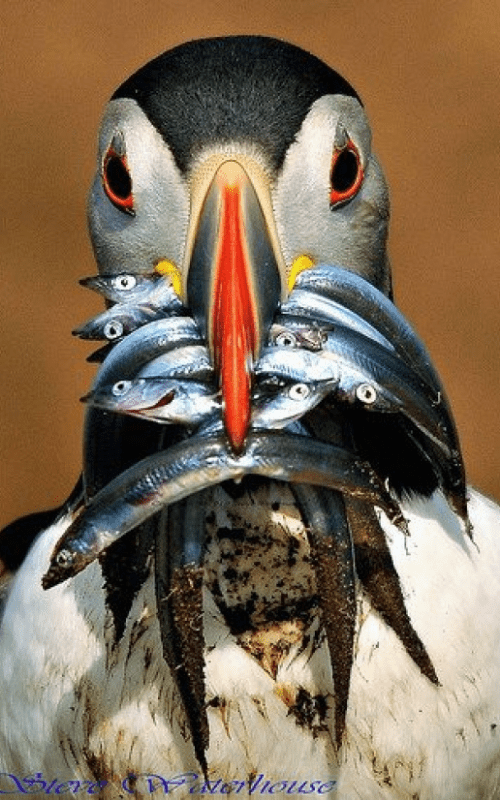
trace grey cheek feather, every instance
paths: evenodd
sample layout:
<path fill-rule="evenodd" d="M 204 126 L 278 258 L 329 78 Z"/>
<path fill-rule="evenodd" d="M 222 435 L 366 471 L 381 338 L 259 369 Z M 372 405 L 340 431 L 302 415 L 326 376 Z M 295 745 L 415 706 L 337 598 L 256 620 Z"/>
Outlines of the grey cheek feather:
<path fill-rule="evenodd" d="M 358 257 L 364 263 L 372 262 L 372 270 L 363 276 L 385 294 L 390 296 L 392 287 L 391 272 L 386 251 L 390 211 L 390 205 L 388 188 L 381 168 L 376 156 L 372 153 L 366 170 L 360 205 L 357 217 L 357 222 L 362 228 L 363 234 L 355 238 L 359 253 Z"/>
<path fill-rule="evenodd" d="M 167 259 L 178 265 L 181 261 L 189 216 L 189 199 L 187 187 L 175 163 L 169 148 L 134 100 L 120 99 L 108 103 L 101 127 L 97 168 L 88 203 L 88 220 L 90 233 L 99 270 L 104 273 L 137 272 L 150 272 L 158 260 Z M 106 152 L 117 132 L 122 134 L 132 182 L 135 216 L 127 214 L 114 207 L 105 193 L 102 182 L 102 166 Z"/>
<path fill-rule="evenodd" d="M 286 157 L 274 190 L 274 208 L 285 260 L 290 264 L 300 255 L 306 255 L 316 262 L 339 264 L 361 275 L 386 293 L 390 292 L 390 275 L 385 251 L 389 213 L 389 204 L 387 187 L 376 158 L 371 152 L 371 139 L 368 125 L 363 109 L 354 98 L 324 96 L 314 103 Z M 330 174 L 336 130 L 340 121 L 360 152 L 365 175 L 360 190 L 352 200 L 336 208 L 330 208 Z M 357 235 L 353 238 L 352 231 L 357 228 Z"/>

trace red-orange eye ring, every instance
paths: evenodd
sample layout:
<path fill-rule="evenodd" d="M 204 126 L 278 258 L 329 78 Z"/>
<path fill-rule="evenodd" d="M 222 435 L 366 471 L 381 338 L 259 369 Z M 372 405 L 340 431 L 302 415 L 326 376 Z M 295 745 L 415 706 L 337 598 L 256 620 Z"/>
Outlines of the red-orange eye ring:
<path fill-rule="evenodd" d="M 330 174 L 330 203 L 332 207 L 345 203 L 355 196 L 359 189 L 363 180 L 364 174 L 358 150 L 350 139 L 344 147 L 334 149 Z"/>
<path fill-rule="evenodd" d="M 105 157 L 103 167 L 103 186 L 106 193 L 111 202 L 120 210 L 132 215 L 134 215 L 134 201 L 132 191 L 132 182 L 126 158 L 127 157 L 118 155 L 114 149 L 110 148 Z"/>

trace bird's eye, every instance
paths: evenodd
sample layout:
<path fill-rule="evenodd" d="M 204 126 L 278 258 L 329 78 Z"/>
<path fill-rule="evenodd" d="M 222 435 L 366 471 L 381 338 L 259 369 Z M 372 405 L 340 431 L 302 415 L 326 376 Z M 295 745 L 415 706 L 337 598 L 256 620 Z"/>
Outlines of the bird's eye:
<path fill-rule="evenodd" d="M 110 146 L 104 160 L 103 171 L 103 183 L 104 189 L 108 197 L 115 207 L 129 214 L 134 215 L 134 201 L 132 193 L 132 182 L 125 155 L 118 155 L 114 149 Z"/>
<path fill-rule="evenodd" d="M 122 396 L 128 392 L 131 387 L 131 381 L 125 380 L 120 380 L 113 385 L 112 390 L 112 394 L 117 397 Z"/>
<path fill-rule="evenodd" d="M 349 201 L 358 191 L 361 185 L 363 178 L 363 171 L 358 150 L 349 138 L 346 144 L 341 148 L 335 148 L 332 158 L 332 162 L 330 176 L 330 203 L 331 207 L 336 207 Z"/>
<path fill-rule="evenodd" d="M 310 393 L 310 389 L 308 385 L 304 383 L 297 383 L 292 386 L 289 391 L 289 395 L 290 399 L 295 400 L 302 400 L 307 398 Z"/>
<path fill-rule="evenodd" d="M 115 277 L 112 281 L 112 286 L 116 289 L 122 291 L 129 291 L 133 289 L 137 285 L 137 280 L 135 276 L 131 274 L 124 274 Z"/>

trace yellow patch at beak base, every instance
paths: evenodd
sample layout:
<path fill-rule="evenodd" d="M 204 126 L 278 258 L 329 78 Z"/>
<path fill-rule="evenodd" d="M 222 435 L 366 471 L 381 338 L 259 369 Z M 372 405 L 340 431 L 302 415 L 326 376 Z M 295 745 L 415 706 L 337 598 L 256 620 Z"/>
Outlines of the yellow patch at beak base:
<path fill-rule="evenodd" d="M 310 269 L 316 265 L 309 256 L 302 255 L 297 257 L 292 264 L 288 278 L 288 289 L 290 292 L 293 288 L 297 277 L 301 272 L 305 270 Z"/>
<path fill-rule="evenodd" d="M 182 281 L 181 274 L 177 266 L 172 262 L 165 259 L 158 262 L 155 266 L 155 271 L 162 275 L 167 276 L 170 278 L 173 289 L 182 300 Z"/>

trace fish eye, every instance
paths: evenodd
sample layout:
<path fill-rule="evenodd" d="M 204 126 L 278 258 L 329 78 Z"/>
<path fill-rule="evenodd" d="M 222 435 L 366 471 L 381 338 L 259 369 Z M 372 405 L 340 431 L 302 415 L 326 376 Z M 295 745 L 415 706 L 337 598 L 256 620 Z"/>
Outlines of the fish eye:
<path fill-rule="evenodd" d="M 72 562 L 72 556 L 69 550 L 63 549 L 56 555 L 55 561 L 58 566 L 64 567 Z"/>
<path fill-rule="evenodd" d="M 365 404 L 370 405 L 374 403 L 377 399 L 377 393 L 375 389 L 372 385 L 367 383 L 364 383 L 359 385 L 356 389 L 356 396 L 359 401 Z"/>
<path fill-rule="evenodd" d="M 124 328 L 122 323 L 118 320 L 111 320 L 104 325 L 103 332 L 105 337 L 109 340 L 113 340 L 118 338 L 122 336 L 124 332 Z"/>
<path fill-rule="evenodd" d="M 134 206 L 134 201 L 132 191 L 132 180 L 125 155 L 119 155 L 111 144 L 104 159 L 102 178 L 103 187 L 107 196 L 113 205 L 120 210 L 131 215 L 135 215 Z"/>
<path fill-rule="evenodd" d="M 290 399 L 297 400 L 302 400 L 307 398 L 310 393 L 310 389 L 308 385 L 304 383 L 297 383 L 292 386 L 289 391 L 289 395 Z"/>
<path fill-rule="evenodd" d="M 330 207 L 336 207 L 345 203 L 352 199 L 358 191 L 361 185 L 364 176 L 359 153 L 352 140 L 348 138 L 345 144 L 339 148 L 335 147 L 333 153 L 330 174 Z"/>
<path fill-rule="evenodd" d="M 131 274 L 122 274 L 124 275 L 119 275 L 113 278 L 112 283 L 113 288 L 122 291 L 129 291 L 133 289 L 137 284 L 137 280 L 135 276 Z"/>
<path fill-rule="evenodd" d="M 122 396 L 128 392 L 131 386 L 131 381 L 126 380 L 122 380 L 115 383 L 112 388 L 112 394 L 117 397 Z"/>
<path fill-rule="evenodd" d="M 276 345 L 288 347 L 297 347 L 297 338 L 292 332 L 286 331 L 281 331 L 276 337 L 275 341 Z"/>

